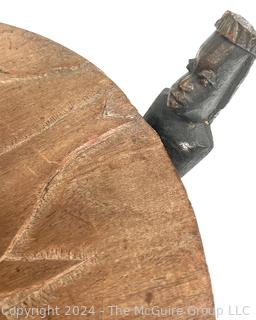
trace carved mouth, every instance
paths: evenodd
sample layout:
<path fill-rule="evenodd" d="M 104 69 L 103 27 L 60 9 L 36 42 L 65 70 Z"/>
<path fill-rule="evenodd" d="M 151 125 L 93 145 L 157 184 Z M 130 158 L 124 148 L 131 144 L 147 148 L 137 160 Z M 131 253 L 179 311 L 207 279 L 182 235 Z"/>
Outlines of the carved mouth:
<path fill-rule="evenodd" d="M 174 105 L 176 101 L 176 104 L 183 106 L 185 106 L 186 102 L 185 103 L 185 99 L 182 93 L 175 91 L 170 91 L 170 99 L 169 99 L 170 101 L 173 100 L 172 102 L 174 102 Z"/>

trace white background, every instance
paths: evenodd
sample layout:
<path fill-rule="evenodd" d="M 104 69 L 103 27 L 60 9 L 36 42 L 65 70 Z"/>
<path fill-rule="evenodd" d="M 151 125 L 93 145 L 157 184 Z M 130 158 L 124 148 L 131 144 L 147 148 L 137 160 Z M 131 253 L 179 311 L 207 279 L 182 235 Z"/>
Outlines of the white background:
<path fill-rule="evenodd" d="M 186 71 L 185 67 L 189 58 L 193 58 L 202 42 L 214 31 L 214 23 L 228 9 L 242 15 L 256 27 L 256 2 L 247 0 L 239 1 L 207 1 L 197 0 L 191 1 L 151 0 L 59 1 L 33 0 L 1 1 L 0 14 L 0 21 L 41 34 L 71 49 L 85 57 L 102 69 L 126 94 L 142 115 L 163 88 L 171 86 Z M 204 246 L 212 282 L 216 307 L 224 309 L 224 315 L 218 318 L 223 320 L 234 319 L 244 320 L 256 319 L 256 266 L 255 251 L 256 235 L 255 231 L 256 223 L 255 185 L 256 177 L 255 127 L 256 111 L 256 64 L 229 104 L 216 119 L 212 127 L 216 147 L 207 158 L 183 178 L 184 183 L 196 214 Z M 251 306 L 251 316 L 233 316 L 228 314 L 228 306 L 234 307 Z"/>

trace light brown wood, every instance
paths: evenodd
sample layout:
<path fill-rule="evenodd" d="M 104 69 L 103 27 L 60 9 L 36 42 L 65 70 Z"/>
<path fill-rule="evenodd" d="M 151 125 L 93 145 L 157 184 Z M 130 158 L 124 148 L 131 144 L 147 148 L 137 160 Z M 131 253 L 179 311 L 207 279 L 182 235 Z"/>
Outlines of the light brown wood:
<path fill-rule="evenodd" d="M 65 306 L 94 306 L 96 314 L 89 318 L 101 319 L 100 309 L 106 310 L 104 319 L 108 319 L 108 306 L 131 307 L 139 306 L 150 307 L 155 306 L 187 309 L 190 305 L 199 308 L 213 308 L 213 301 L 209 277 L 196 220 L 182 183 L 170 161 L 159 138 L 138 113 L 118 87 L 90 62 L 60 45 L 33 33 L 2 24 L 0 30 L 0 223 L 0 307 L 5 315 L 0 318 L 15 318 L 9 311 L 15 306 L 23 308 L 58 306 L 64 311 Z M 51 319 L 69 318 L 84 319 L 84 315 L 66 317 L 62 312 L 61 316 L 52 315 Z M 138 319 L 131 311 L 128 316 L 112 317 L 119 319 Z M 198 315 L 195 319 L 214 319 L 214 316 Z M 177 319 L 191 319 L 191 315 L 183 314 Z M 148 319 L 147 315 L 140 315 L 139 319 Z M 160 319 L 156 315 L 150 319 Z"/>

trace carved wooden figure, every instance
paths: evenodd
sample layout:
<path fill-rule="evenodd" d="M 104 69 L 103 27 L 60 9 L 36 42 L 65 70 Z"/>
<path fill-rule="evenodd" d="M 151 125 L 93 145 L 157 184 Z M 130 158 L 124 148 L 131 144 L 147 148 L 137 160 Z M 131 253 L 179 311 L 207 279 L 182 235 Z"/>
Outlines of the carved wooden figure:
<path fill-rule="evenodd" d="M 173 163 L 182 177 L 185 174 L 207 155 L 213 149 L 213 140 L 210 125 L 218 114 L 220 110 L 224 108 L 247 74 L 255 59 L 256 53 L 256 32 L 250 24 L 242 17 L 229 11 L 227 11 L 220 20 L 216 21 L 216 31 L 203 43 L 198 52 L 195 59 L 190 59 L 187 66 L 188 72 L 182 77 L 170 89 L 164 89 L 144 116 L 145 120 L 157 131 L 171 158 Z"/>

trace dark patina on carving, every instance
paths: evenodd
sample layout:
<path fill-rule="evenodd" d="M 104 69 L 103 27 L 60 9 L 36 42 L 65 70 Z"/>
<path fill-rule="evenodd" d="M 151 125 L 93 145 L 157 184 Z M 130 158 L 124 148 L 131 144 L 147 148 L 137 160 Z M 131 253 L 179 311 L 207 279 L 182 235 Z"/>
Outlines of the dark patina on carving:
<path fill-rule="evenodd" d="M 190 59 L 187 66 L 188 72 L 177 81 L 170 89 L 166 88 L 161 92 L 143 118 L 157 131 L 173 163 L 181 176 L 185 174 L 209 153 L 213 147 L 213 140 L 210 125 L 221 109 L 225 107 L 228 102 L 247 74 L 254 61 L 256 54 L 256 32 L 250 24 L 242 17 L 229 11 L 227 11 L 215 24 L 216 30 L 203 44 L 200 48 L 195 59 Z"/>

